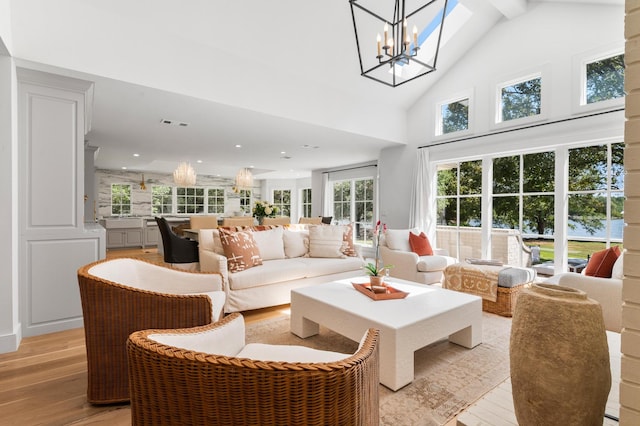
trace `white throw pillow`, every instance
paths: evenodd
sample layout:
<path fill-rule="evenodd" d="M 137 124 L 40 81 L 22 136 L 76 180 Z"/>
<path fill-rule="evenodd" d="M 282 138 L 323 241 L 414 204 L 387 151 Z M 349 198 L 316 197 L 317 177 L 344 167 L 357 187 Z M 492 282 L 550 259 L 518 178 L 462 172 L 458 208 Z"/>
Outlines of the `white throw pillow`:
<path fill-rule="evenodd" d="M 620 255 L 614 264 L 612 270 L 612 274 L 611 278 L 619 279 L 623 279 L 624 272 L 623 269 L 623 262 L 624 254 L 626 250 L 624 250 Z"/>
<path fill-rule="evenodd" d="M 285 229 L 283 233 L 284 250 L 286 258 L 304 257 L 308 252 L 309 240 L 309 234 L 307 230 L 302 230 L 298 231 Z"/>
<path fill-rule="evenodd" d="M 216 253 L 224 256 L 224 251 L 220 237 L 220 234 L 218 229 L 214 229 L 212 230 L 213 236 L 213 251 Z"/>
<path fill-rule="evenodd" d="M 284 259 L 285 255 L 283 237 L 283 227 L 277 227 L 272 229 L 261 231 L 256 231 L 252 233 L 255 243 L 259 250 L 262 260 Z"/>
<path fill-rule="evenodd" d="M 342 226 L 310 225 L 309 228 L 309 257 L 328 258 L 342 258 L 346 256 L 341 251 L 343 243 L 344 230 Z"/>
<path fill-rule="evenodd" d="M 417 235 L 420 235 L 416 227 L 412 229 L 388 229 L 385 234 L 385 240 L 388 247 L 393 250 L 408 251 L 412 251 L 409 242 L 409 233 L 411 232 Z"/>

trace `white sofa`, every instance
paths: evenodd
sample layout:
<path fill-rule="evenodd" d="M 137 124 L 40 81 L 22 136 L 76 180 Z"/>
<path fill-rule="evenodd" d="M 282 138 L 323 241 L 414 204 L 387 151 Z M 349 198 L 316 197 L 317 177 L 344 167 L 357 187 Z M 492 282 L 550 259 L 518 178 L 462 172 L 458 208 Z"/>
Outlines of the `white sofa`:
<path fill-rule="evenodd" d="M 199 231 L 199 246 L 200 268 L 202 272 L 219 272 L 223 277 L 223 287 L 226 295 L 225 312 L 229 313 L 280 305 L 290 303 L 290 293 L 291 289 L 364 275 L 363 266 L 364 262 L 361 256 L 313 257 L 310 253 L 309 230 L 300 225 L 293 225 L 290 230 L 279 226 L 271 230 L 257 231 L 253 233 L 262 258 L 262 264 L 239 272 L 229 272 L 228 263 L 220 239 L 219 230 L 207 229 Z M 327 227 L 323 225 L 309 225 L 312 226 Z"/>
<path fill-rule="evenodd" d="M 545 283 L 549 283 L 578 289 L 584 291 L 588 297 L 595 300 L 600 303 L 602 307 L 605 325 L 607 330 L 620 333 L 622 326 L 622 285 L 624 253 L 621 253 L 613 267 L 611 278 L 604 278 L 589 276 L 585 275 L 586 267 L 582 274 L 569 272 L 558 274 L 546 280 Z"/>
<path fill-rule="evenodd" d="M 384 265 L 393 265 L 389 270 L 390 276 L 415 282 L 427 284 L 442 284 L 443 272 L 446 267 L 457 262 L 455 258 L 448 256 L 447 250 L 435 248 L 433 249 L 434 255 L 424 256 L 420 256 L 412 251 L 409 242 L 409 232 L 419 234 L 418 229 L 389 229 L 383 235 L 380 240 L 380 255 Z"/>

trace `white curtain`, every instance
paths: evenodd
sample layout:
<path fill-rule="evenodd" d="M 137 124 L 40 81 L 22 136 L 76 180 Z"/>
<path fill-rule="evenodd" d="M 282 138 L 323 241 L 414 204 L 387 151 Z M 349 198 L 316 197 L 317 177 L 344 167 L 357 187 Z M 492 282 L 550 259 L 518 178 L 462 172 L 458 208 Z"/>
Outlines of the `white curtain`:
<path fill-rule="evenodd" d="M 331 187 L 329 183 L 329 173 L 323 173 L 322 178 L 322 191 L 321 208 L 322 216 L 332 216 L 331 210 L 333 209 L 331 199 L 332 192 Z"/>
<path fill-rule="evenodd" d="M 413 181 L 414 187 L 411 199 L 410 219 L 410 227 L 415 227 L 426 233 L 432 241 L 435 236 L 435 225 L 433 212 L 430 207 L 432 198 L 432 183 L 431 174 L 429 168 L 429 150 L 425 148 L 417 149 L 417 161 Z"/>

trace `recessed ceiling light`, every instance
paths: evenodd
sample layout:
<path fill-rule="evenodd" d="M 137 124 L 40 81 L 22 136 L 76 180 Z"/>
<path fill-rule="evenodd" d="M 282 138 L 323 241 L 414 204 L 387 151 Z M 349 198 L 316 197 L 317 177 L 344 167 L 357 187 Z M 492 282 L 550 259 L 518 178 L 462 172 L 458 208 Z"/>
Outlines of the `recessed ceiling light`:
<path fill-rule="evenodd" d="M 141 155 L 137 153 L 134 153 L 133 155 L 134 157 L 138 157 Z"/>
<path fill-rule="evenodd" d="M 127 167 L 123 166 L 122 167 L 121 166 L 122 170 L 127 170 Z"/>
<path fill-rule="evenodd" d="M 302 148 L 309 149 L 317 149 L 320 147 L 318 146 L 313 145 L 305 144 L 301 146 Z"/>
<path fill-rule="evenodd" d="M 235 148 L 240 148 L 243 146 L 239 144 L 237 144 L 236 143 Z"/>
<path fill-rule="evenodd" d="M 203 163 L 203 161 L 202 160 L 198 160 L 195 162 L 199 163 Z"/>
<path fill-rule="evenodd" d="M 284 154 L 282 155 L 286 154 L 286 151 L 281 151 L 280 154 Z"/>

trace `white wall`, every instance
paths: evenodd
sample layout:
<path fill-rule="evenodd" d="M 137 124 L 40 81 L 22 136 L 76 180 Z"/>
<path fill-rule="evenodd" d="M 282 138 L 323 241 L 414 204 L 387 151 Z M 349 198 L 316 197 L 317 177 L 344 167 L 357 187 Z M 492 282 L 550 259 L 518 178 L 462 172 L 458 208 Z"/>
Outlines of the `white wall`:
<path fill-rule="evenodd" d="M 21 339 L 21 329 L 19 321 L 18 261 L 18 236 L 17 161 L 18 141 L 17 130 L 17 80 L 15 66 L 13 59 L 0 53 L 0 199 L 4 200 L 0 205 L 0 353 L 13 351 L 17 349 Z"/>
<path fill-rule="evenodd" d="M 12 43 L 11 20 L 11 13 L 10 0 L 0 0 L 0 55 L 9 54 L 12 50 Z"/>
<path fill-rule="evenodd" d="M 494 90 L 496 84 L 509 78 L 537 70 L 543 70 L 543 85 L 548 88 L 543 94 L 543 108 L 547 106 L 545 122 L 573 117 L 586 111 L 576 110 L 575 104 L 577 97 L 575 86 L 574 63 L 578 58 L 595 51 L 623 47 L 624 10 L 622 6 L 610 6 L 562 3 L 529 3 L 528 12 L 511 20 L 503 20 L 471 49 L 437 84 L 411 107 L 408 113 L 408 131 L 409 143 L 405 153 L 400 154 L 390 150 L 383 151 L 380 161 L 381 190 L 380 197 L 383 216 L 388 223 L 397 226 L 408 226 L 408 213 L 394 206 L 409 206 L 411 192 L 403 190 L 411 184 L 415 161 L 415 151 L 418 147 L 446 142 L 447 138 L 435 137 L 436 104 L 464 92 L 471 93 L 470 118 L 472 129 L 466 136 L 482 135 L 503 129 L 493 123 L 495 99 Z M 430 148 L 432 160 L 478 155 L 489 150 L 520 150 L 531 146 L 531 141 L 519 134 L 507 134 Z M 620 114 L 609 115 L 592 123 L 606 123 L 607 129 L 591 125 L 598 133 L 598 137 L 621 137 L 623 122 Z M 567 142 L 596 137 L 585 129 L 585 119 L 561 124 Z M 532 133 L 541 145 L 559 143 L 557 125 L 539 127 Z M 571 25 L 578 18 L 582 25 Z"/>

